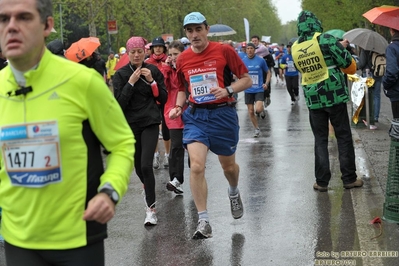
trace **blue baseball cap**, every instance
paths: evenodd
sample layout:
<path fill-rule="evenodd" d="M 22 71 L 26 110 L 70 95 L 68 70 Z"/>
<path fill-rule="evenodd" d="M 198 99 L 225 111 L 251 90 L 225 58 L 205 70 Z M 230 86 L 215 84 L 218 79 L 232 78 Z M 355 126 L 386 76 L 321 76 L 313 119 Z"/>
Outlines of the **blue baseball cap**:
<path fill-rule="evenodd" d="M 207 21 L 206 20 L 206 19 L 201 13 L 197 12 L 192 12 L 185 16 L 183 26 L 184 27 L 189 24 L 201 24 Z"/>

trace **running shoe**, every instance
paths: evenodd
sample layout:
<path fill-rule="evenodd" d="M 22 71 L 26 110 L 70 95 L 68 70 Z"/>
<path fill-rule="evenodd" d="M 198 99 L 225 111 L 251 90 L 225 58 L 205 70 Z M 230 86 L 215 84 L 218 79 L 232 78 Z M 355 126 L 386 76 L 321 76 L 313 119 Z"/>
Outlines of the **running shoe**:
<path fill-rule="evenodd" d="M 164 155 L 163 160 L 163 164 L 164 168 L 168 168 L 169 166 L 169 156 L 168 155 Z"/>
<path fill-rule="evenodd" d="M 265 119 L 266 113 L 265 115 L 265 111 L 263 111 L 260 113 L 260 117 L 263 119 Z"/>
<path fill-rule="evenodd" d="M 159 169 L 160 165 L 160 160 L 159 155 L 154 155 L 153 162 L 153 168 L 155 169 Z"/>
<path fill-rule="evenodd" d="M 271 102 L 271 101 L 270 97 L 266 97 L 265 102 L 264 101 L 265 108 L 269 106 Z"/>
<path fill-rule="evenodd" d="M 291 105 L 295 105 L 295 103 L 297 102 L 293 101 L 292 100 Z"/>
<path fill-rule="evenodd" d="M 177 194 L 182 194 L 183 192 L 183 188 L 182 190 L 181 183 L 177 180 L 176 176 L 172 181 L 169 181 L 166 185 L 167 189 L 170 191 L 172 191 L 176 193 Z"/>
<path fill-rule="evenodd" d="M 145 226 L 152 226 L 157 224 L 157 218 L 155 208 L 146 207 L 146 217 L 144 223 Z"/>
<path fill-rule="evenodd" d="M 204 239 L 212 237 L 212 229 L 208 221 L 202 219 L 198 221 L 197 228 L 193 235 L 192 239 Z"/>
<path fill-rule="evenodd" d="M 240 193 L 235 194 L 237 195 L 232 196 L 229 194 L 230 203 L 231 207 L 231 213 L 234 219 L 238 219 L 242 217 L 243 215 L 243 205 L 241 200 Z"/>
<path fill-rule="evenodd" d="M 257 138 L 258 136 L 259 138 L 260 133 L 260 129 L 258 128 L 256 129 L 255 129 L 253 137 Z"/>

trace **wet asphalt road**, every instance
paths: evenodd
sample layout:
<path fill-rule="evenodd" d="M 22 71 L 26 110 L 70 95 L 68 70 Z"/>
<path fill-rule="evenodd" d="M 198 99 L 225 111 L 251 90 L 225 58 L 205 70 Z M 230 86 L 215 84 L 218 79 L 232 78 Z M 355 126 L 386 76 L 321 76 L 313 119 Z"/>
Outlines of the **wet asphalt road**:
<path fill-rule="evenodd" d="M 167 169 L 155 170 L 157 182 L 157 205 L 158 225 L 153 227 L 143 227 L 145 214 L 142 187 L 137 176 L 133 173 L 127 194 L 117 208 L 117 215 L 109 224 L 109 237 L 106 241 L 106 266 L 155 265 L 277 265 L 325 265 L 329 263 L 345 263 L 349 265 L 399 265 L 399 258 L 380 258 L 373 255 L 389 255 L 371 251 L 394 251 L 393 256 L 398 254 L 399 231 L 396 224 L 385 224 L 382 236 L 372 240 L 380 231 L 368 222 L 376 216 L 382 216 L 382 205 L 384 197 L 380 186 L 370 172 L 369 160 L 358 135 L 354 130 L 358 175 L 365 180 L 364 188 L 353 190 L 344 190 L 340 181 L 335 138 L 330 139 L 330 158 L 333 175 L 328 193 L 313 192 L 313 137 L 308 120 L 308 112 L 302 96 L 298 104 L 291 106 L 290 99 L 284 87 L 275 85 L 273 80 L 271 104 L 267 109 L 266 119 L 260 121 L 261 136 L 253 139 L 253 127 L 248 116 L 242 93 L 240 94 L 237 109 L 240 121 L 240 140 L 236 156 L 240 166 L 240 189 L 245 210 L 244 216 L 237 221 L 231 217 L 227 191 L 227 184 L 216 156 L 209 152 L 206 168 L 208 187 L 208 210 L 214 237 L 206 240 L 192 240 L 191 237 L 196 227 L 197 215 L 189 187 L 189 167 L 185 168 L 184 196 L 177 196 L 165 188 L 168 177 Z M 4 266 L 4 254 L 0 243 L 0 266 Z M 164 149 L 161 141 L 160 150 Z"/>

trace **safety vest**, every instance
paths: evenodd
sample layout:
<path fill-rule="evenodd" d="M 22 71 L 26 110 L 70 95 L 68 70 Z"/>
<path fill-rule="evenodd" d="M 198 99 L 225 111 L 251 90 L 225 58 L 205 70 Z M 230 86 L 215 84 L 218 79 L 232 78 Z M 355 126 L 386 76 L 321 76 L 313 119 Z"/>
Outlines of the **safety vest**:
<path fill-rule="evenodd" d="M 308 85 L 321 82 L 329 77 L 328 68 L 325 61 L 318 42 L 317 38 L 321 33 L 316 32 L 312 39 L 298 44 L 297 41 L 293 44 L 292 49 L 292 54 L 294 62 L 297 68 L 301 73 L 302 78 L 301 83 L 303 85 Z"/>

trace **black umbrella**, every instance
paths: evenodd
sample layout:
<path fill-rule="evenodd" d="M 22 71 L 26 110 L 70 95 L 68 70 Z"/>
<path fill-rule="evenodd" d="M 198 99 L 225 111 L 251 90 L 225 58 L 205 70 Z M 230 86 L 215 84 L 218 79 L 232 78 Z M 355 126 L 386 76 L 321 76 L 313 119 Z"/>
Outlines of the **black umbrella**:
<path fill-rule="evenodd" d="M 221 36 L 232 35 L 236 34 L 236 31 L 234 30 L 229 26 L 222 24 L 214 24 L 216 25 L 211 25 L 210 28 L 208 35 L 210 37 L 217 36 Z"/>
<path fill-rule="evenodd" d="M 289 43 L 293 44 L 298 38 L 299 37 L 294 37 L 290 39 L 289 42 Z"/>

